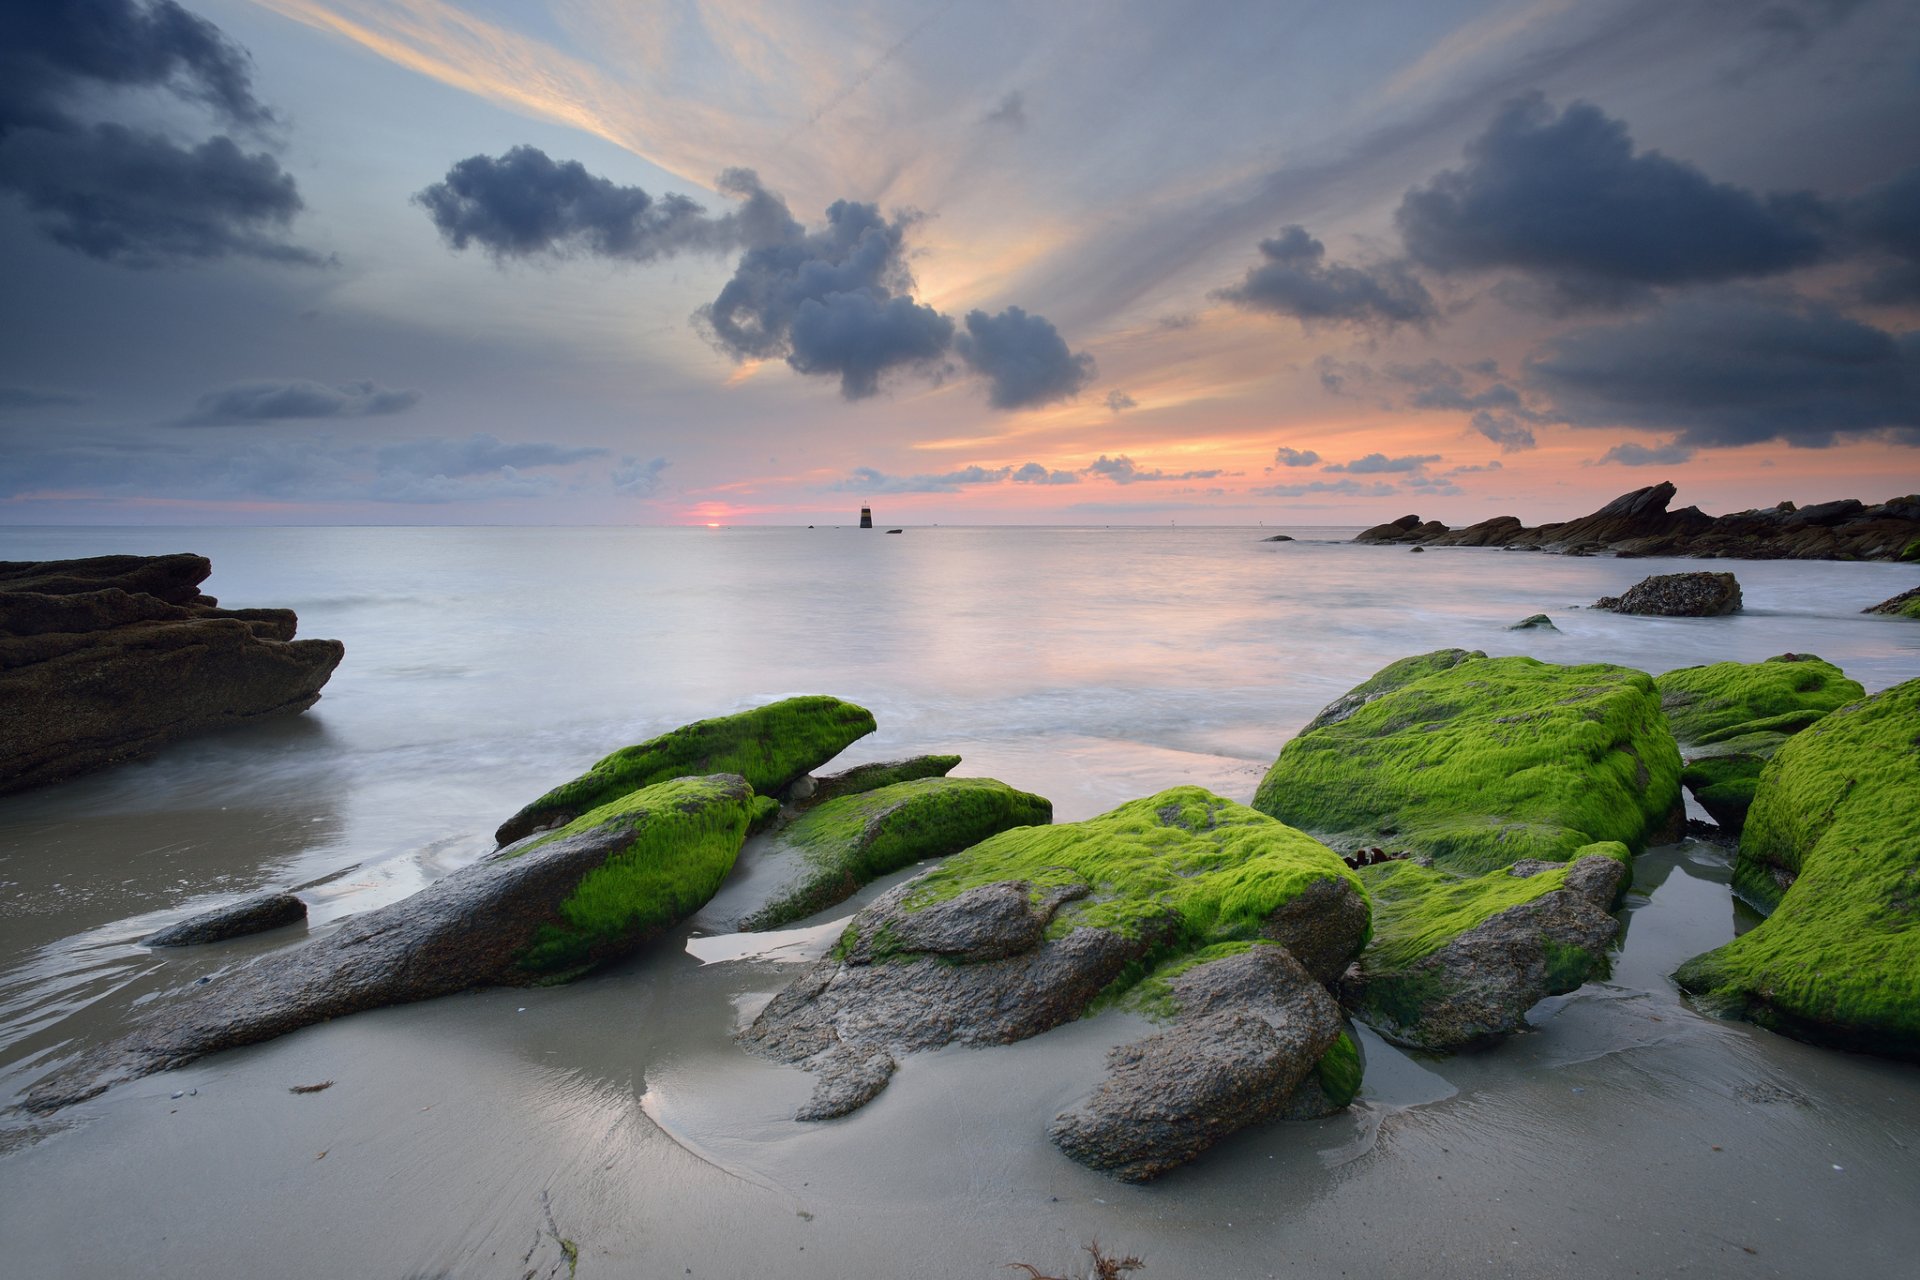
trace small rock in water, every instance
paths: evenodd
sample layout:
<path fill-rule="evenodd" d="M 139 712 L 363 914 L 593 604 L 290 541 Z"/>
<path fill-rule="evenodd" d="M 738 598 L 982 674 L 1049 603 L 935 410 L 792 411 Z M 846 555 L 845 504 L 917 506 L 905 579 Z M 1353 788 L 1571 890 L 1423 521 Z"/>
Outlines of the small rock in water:
<path fill-rule="evenodd" d="M 1511 625 L 1506 629 L 1511 630 L 1536 629 L 1558 630 L 1548 615 L 1541 613 L 1530 616 Z"/>

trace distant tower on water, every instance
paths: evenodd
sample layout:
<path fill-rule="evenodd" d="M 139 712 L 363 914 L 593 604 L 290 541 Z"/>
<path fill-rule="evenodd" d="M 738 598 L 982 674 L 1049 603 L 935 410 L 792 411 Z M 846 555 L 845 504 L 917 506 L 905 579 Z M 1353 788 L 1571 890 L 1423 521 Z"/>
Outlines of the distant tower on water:
<path fill-rule="evenodd" d="M 874 527 L 872 518 L 871 507 L 861 507 L 859 527 L 863 529 L 870 529 Z"/>

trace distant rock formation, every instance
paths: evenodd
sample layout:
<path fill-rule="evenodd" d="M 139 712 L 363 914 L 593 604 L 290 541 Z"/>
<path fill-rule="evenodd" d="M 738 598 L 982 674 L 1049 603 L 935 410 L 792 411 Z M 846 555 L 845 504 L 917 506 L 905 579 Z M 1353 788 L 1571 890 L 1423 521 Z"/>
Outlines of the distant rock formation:
<path fill-rule="evenodd" d="M 336 640 L 294 640 L 297 616 L 287 609 L 222 609 L 198 588 L 213 569 L 205 556 L 177 554 L 154 557 L 125 555 L 52 562 L 0 562 L 0 728 L 0 795 L 58 781 L 125 759 L 145 755 L 180 737 L 309 708 L 345 653 Z"/>
<path fill-rule="evenodd" d="M 1666 509 L 1677 491 L 1672 483 L 1664 482 L 1622 495 L 1591 514 L 1571 521 L 1527 527 L 1515 516 L 1499 516 L 1456 530 L 1411 514 L 1361 532 L 1354 542 L 1453 547 L 1499 547 L 1512 550 L 1542 550 L 1575 555 L 1609 553 L 1624 557 L 1651 556 L 1764 559 L 1896 560 L 1906 558 L 1920 538 L 1920 494 L 1895 498 L 1871 507 L 1850 498 L 1798 508 L 1793 503 L 1713 517 L 1692 506 L 1674 512 Z"/>

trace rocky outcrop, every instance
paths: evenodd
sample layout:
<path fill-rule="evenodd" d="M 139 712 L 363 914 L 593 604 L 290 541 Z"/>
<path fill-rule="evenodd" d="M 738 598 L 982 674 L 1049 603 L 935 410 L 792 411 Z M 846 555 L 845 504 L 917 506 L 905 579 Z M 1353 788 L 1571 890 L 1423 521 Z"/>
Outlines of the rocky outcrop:
<path fill-rule="evenodd" d="M 1428 857 L 1449 871 L 1474 873 L 1503 868 L 1524 858 L 1563 860 L 1596 841 L 1618 841 L 1635 849 L 1678 828 L 1680 758 L 1649 675 L 1613 665 L 1557 666 L 1526 657 L 1493 658 L 1460 650 L 1443 650 L 1392 664 L 1328 707 L 1283 749 L 1256 792 L 1252 806 L 1343 851 L 1378 846 Z"/>
<path fill-rule="evenodd" d="M 1695 958 L 1676 971 L 1676 980 L 1711 1010 L 1747 1018 L 1798 1038 L 1920 1061 L 1920 680 L 1911 680 L 1831 712 L 1786 742 L 1761 776 L 1740 842 L 1735 880 L 1748 898 L 1778 903 L 1766 920 L 1718 949 Z"/>
<path fill-rule="evenodd" d="M 1485 1047 L 1523 1027 L 1527 1011 L 1545 996 L 1571 991 L 1606 968 L 1606 953 L 1619 928 L 1609 911 L 1628 874 L 1628 850 L 1612 842 L 1586 847 L 1567 863 L 1527 862 L 1465 880 L 1408 860 L 1379 864 L 1360 871 L 1374 904 L 1374 936 L 1340 985 L 1341 1001 L 1385 1038 L 1408 1047 L 1443 1053 Z"/>
<path fill-rule="evenodd" d="M 854 766 L 839 773 L 817 777 L 803 777 L 789 788 L 789 797 L 802 806 L 818 805 L 840 797 L 869 792 L 894 783 L 945 776 L 962 761 L 960 756 L 928 754 L 895 761 L 872 762 Z"/>
<path fill-rule="evenodd" d="M 161 1004 L 120 1039 L 92 1049 L 32 1089 L 22 1105 L 47 1112 L 94 1095 L 114 1084 L 183 1065 L 210 1053 L 273 1038 L 313 1023 L 377 1007 L 421 1000 L 479 986 L 557 981 L 640 945 L 686 917 L 708 899 L 731 868 L 745 835 L 754 793 L 739 776 L 719 775 L 655 784 L 590 813 L 563 829 L 516 844 L 386 907 L 352 918 L 324 937 L 255 959 Z"/>
<path fill-rule="evenodd" d="M 757 866 L 763 871 L 777 869 L 784 873 L 764 904 L 738 923 L 745 930 L 775 929 L 843 901 L 873 879 L 923 860 L 944 857 L 1008 829 L 1052 822 L 1051 802 L 992 779 L 929 777 L 888 784 L 869 791 L 840 795 L 812 807 L 772 834 L 771 847 L 760 851 Z"/>
<path fill-rule="evenodd" d="M 1732 573 L 1693 572 L 1689 573 L 1651 576 L 1636 584 L 1619 597 L 1603 597 L 1595 602 L 1595 609 L 1635 615 L 1678 617 L 1713 617 L 1730 615 L 1742 608 L 1741 589 Z"/>
<path fill-rule="evenodd" d="M 141 943 L 150 947 L 184 946 L 215 942 L 266 931 L 305 921 L 307 917 L 307 905 L 293 894 L 282 891 L 272 891 L 254 895 L 235 903 L 198 914 L 146 937 Z"/>
<path fill-rule="evenodd" d="M 295 640 L 296 615 L 286 609 L 224 609 L 198 589 L 212 571 L 206 557 L 181 554 L 157 557 L 115 556 L 55 562 L 0 562 L 0 751 L 0 794 L 58 781 L 119 761 L 146 755 L 177 739 L 311 707 L 345 652 L 338 640 Z"/>
<path fill-rule="evenodd" d="M 1676 487 L 1666 481 L 1622 495 L 1589 515 L 1530 528 L 1513 516 L 1498 516 L 1458 530 L 1412 515 L 1363 531 L 1353 541 L 1451 547 L 1495 547 L 1579 554 L 1611 553 L 1622 556 L 1690 556 L 1719 558 L 1885 560 L 1904 559 L 1920 537 L 1920 495 L 1911 495 L 1870 506 L 1851 498 L 1799 508 L 1788 501 L 1771 508 L 1711 517 L 1692 507 L 1668 511 Z"/>
<path fill-rule="evenodd" d="M 1911 619 L 1920 620 L 1920 587 L 1915 587 L 1865 609 L 1862 613 L 1898 616 Z"/>
<path fill-rule="evenodd" d="M 742 775 L 759 795 L 777 798 L 811 770 L 832 759 L 854 741 L 877 728 L 868 710 L 832 697 L 802 695 L 732 715 L 695 722 L 603 757 L 585 773 L 528 804 L 498 827 L 495 838 L 503 846 L 536 832 L 565 825 L 583 814 L 641 788 L 672 778 L 713 773 Z"/>
<path fill-rule="evenodd" d="M 1675 670 L 1655 678 L 1663 709 L 1684 754 L 1682 782 L 1727 834 L 1738 834 L 1745 820 L 1761 770 L 1784 742 L 1835 709 L 1866 696 L 1863 686 L 1817 656 L 1788 653 L 1754 664 L 1726 662 Z"/>
<path fill-rule="evenodd" d="M 812 966 L 772 1001 L 742 1036 L 753 1050 L 815 1074 L 816 1091 L 797 1117 L 820 1120 L 855 1110 L 885 1087 L 900 1054 L 955 1044 L 1010 1044 L 1076 1018 L 1101 994 L 1117 995 L 1157 967 L 1176 970 L 1220 945 L 1277 942 L 1322 983 L 1336 977 L 1364 942 L 1370 917 L 1356 878 L 1330 850 L 1298 832 L 1199 788 L 1181 786 L 1080 823 L 1021 828 L 990 838 L 879 898 L 854 918 L 835 953 Z"/>

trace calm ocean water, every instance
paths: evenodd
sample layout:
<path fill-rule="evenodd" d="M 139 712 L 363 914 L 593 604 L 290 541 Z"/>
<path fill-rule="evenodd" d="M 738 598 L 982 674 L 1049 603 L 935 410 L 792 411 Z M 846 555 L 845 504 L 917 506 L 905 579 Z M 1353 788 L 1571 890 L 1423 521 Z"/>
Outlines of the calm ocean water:
<path fill-rule="evenodd" d="M 849 751 L 848 761 L 949 749 L 965 757 L 960 773 L 988 774 L 1053 797 L 1060 820 L 1078 819 L 1176 782 L 1198 782 L 1245 801 L 1281 745 L 1326 702 L 1392 659 L 1443 646 L 1662 670 L 1728 658 L 1758 660 L 1786 650 L 1819 653 L 1874 690 L 1920 675 L 1920 626 L 1858 612 L 1920 580 L 1914 566 L 1589 559 L 1477 550 L 1408 551 L 1343 544 L 1352 530 L 1289 529 L 1298 542 L 1264 543 L 1275 528 L 932 528 L 895 535 L 849 529 L 376 528 L 0 530 L 0 560 L 193 550 L 214 561 L 207 590 L 229 605 L 295 608 L 302 635 L 343 639 L 348 655 L 315 708 L 298 719 L 181 744 L 156 759 L 0 802 L 0 1099 L 13 1094 L 85 1043 L 114 1033 L 138 1002 L 249 952 L 156 957 L 136 939 L 183 914 L 263 885 L 307 885 L 315 925 L 398 897 L 487 851 L 498 820 L 608 751 L 687 721 L 795 693 L 831 693 L 871 707 L 881 730 Z M 1746 612 L 1723 620 L 1636 620 L 1582 608 L 1652 573 L 1732 569 L 1745 589 Z M 1545 611 L 1558 631 L 1507 631 L 1514 620 Z"/>

